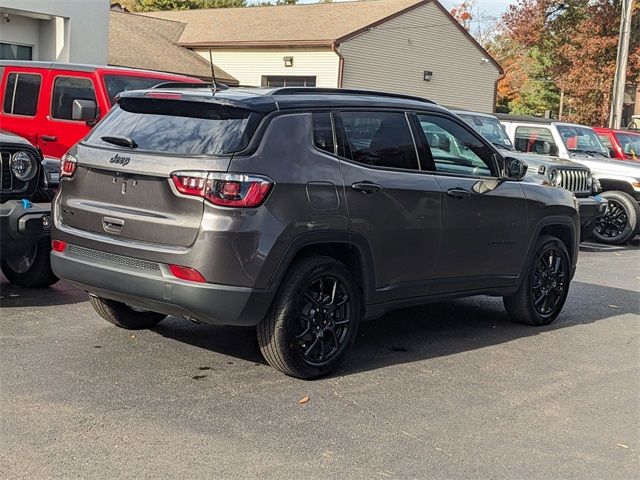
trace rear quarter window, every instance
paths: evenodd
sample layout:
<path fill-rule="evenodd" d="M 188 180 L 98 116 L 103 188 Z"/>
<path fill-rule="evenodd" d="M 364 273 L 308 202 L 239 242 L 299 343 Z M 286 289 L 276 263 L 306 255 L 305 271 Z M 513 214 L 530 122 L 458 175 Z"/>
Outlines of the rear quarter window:
<path fill-rule="evenodd" d="M 20 73 L 8 73 L 6 82 L 3 103 L 3 112 L 10 114 L 28 116 L 35 116 L 37 111 L 37 106 L 39 97 L 42 77 L 38 74 Z"/>
<path fill-rule="evenodd" d="M 262 116 L 248 110 L 218 104 L 177 100 L 162 100 L 142 98 L 126 98 L 120 100 L 103 121 L 99 123 L 84 141 L 89 144 L 111 148 L 119 148 L 101 139 L 106 136 L 127 137 L 135 141 L 138 146 L 136 150 L 181 155 L 226 155 L 241 151 L 247 146 L 253 135 Z"/>

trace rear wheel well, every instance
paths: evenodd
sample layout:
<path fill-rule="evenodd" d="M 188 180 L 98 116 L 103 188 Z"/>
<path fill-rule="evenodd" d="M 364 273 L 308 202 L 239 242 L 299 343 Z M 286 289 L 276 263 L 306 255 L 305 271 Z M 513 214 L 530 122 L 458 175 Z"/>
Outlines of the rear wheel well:
<path fill-rule="evenodd" d="M 556 224 L 554 225 L 548 225 L 542 228 L 539 236 L 546 235 L 550 235 L 558 238 L 562 241 L 566 248 L 573 262 L 573 234 L 571 228 L 566 225 Z"/>
<path fill-rule="evenodd" d="M 343 263 L 353 275 L 360 290 L 366 295 L 366 275 L 361 253 L 358 248 L 351 244 L 342 242 L 337 242 L 333 243 L 326 243 L 307 245 L 301 248 L 296 254 L 292 260 L 290 266 L 305 258 L 317 255 L 329 256 Z"/>

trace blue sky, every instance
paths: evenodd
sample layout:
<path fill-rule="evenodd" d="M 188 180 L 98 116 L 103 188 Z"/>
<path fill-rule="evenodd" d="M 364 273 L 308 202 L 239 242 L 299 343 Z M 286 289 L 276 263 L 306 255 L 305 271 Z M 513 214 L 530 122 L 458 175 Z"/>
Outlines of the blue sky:
<path fill-rule="evenodd" d="M 491 16 L 498 16 L 505 12 L 510 4 L 515 4 L 517 0 L 478 0 L 477 5 L 481 12 L 485 12 Z M 453 5 L 461 3 L 463 0 L 440 0 L 445 7 L 450 10 Z M 318 0 L 301 0 L 301 3 L 314 3 Z M 333 0 L 336 1 L 350 1 L 348 0 Z"/>
<path fill-rule="evenodd" d="M 494 16 L 498 16 L 505 12 L 510 4 L 514 4 L 518 2 L 511 0 L 478 0 L 477 7 L 482 11 L 486 11 L 488 15 Z M 449 9 L 454 5 L 461 3 L 461 0 L 441 0 L 442 4 Z"/>

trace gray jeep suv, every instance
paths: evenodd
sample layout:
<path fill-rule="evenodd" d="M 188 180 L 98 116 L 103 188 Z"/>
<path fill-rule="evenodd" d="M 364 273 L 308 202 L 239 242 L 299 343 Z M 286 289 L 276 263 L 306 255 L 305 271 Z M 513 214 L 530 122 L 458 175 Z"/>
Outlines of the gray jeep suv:
<path fill-rule="evenodd" d="M 204 323 L 257 326 L 257 340 L 267 362 L 288 375 L 309 379 L 326 374 L 339 363 L 354 340 L 360 320 L 378 317 L 390 310 L 446 298 L 484 294 L 504 297 L 505 308 L 515 320 L 534 325 L 548 324 L 557 317 L 565 301 L 576 266 L 580 227 L 575 197 L 566 190 L 524 181 L 526 163 L 504 156 L 451 112 L 423 99 L 372 92 L 324 89 L 232 89 L 221 91 L 182 88 L 123 93 L 109 115 L 63 159 L 60 194 L 55 198 L 52 264 L 56 274 L 89 293 L 92 305 L 103 318 L 123 328 L 151 328 L 168 315 L 178 315 Z M 446 131 L 457 142 L 431 146 L 428 136 Z"/>

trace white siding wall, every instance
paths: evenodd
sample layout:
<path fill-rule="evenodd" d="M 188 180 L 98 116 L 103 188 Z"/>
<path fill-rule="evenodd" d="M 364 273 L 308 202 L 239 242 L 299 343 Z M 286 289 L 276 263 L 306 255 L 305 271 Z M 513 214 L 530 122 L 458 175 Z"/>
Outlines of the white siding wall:
<path fill-rule="evenodd" d="M 2 38 L 11 42 L 8 32 L 5 37 L 5 25 L 9 26 L 20 18 L 30 21 L 29 16 L 40 18 L 37 32 L 33 34 L 37 40 L 38 52 L 34 51 L 34 60 L 56 60 L 66 62 L 106 64 L 108 50 L 109 0 L 0 0 L 0 11 L 8 13 L 11 20 L 8 24 L 2 20 L 0 27 Z"/>
<path fill-rule="evenodd" d="M 39 28 L 40 21 L 36 19 L 19 16 L 9 16 L 10 22 L 6 22 L 3 18 L 0 18 L 0 42 L 23 45 L 32 47 L 33 60 L 38 60 Z"/>
<path fill-rule="evenodd" d="M 317 87 L 337 87 L 339 64 L 339 56 L 329 49 L 291 48 L 253 49 L 213 49 L 213 63 L 237 79 L 241 85 L 261 86 L 262 75 L 293 76 L 317 76 Z M 293 56 L 293 67 L 284 67 L 283 56 Z M 199 54 L 209 61 L 209 53 L 207 49 L 193 49 Z"/>
<path fill-rule="evenodd" d="M 457 27 L 433 4 L 426 4 L 343 43 L 339 48 L 345 59 L 343 78 L 343 87 L 348 88 L 362 88 L 388 91 L 425 97 L 444 105 L 486 112 L 493 112 L 495 83 L 500 73 L 494 64 L 483 61 L 483 55 Z M 433 71 L 433 78 L 428 82 L 423 80 L 423 70 Z"/>

